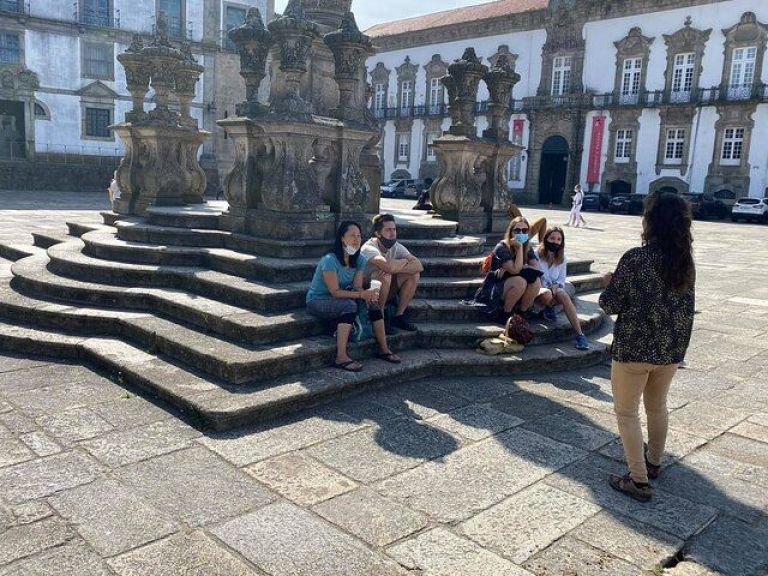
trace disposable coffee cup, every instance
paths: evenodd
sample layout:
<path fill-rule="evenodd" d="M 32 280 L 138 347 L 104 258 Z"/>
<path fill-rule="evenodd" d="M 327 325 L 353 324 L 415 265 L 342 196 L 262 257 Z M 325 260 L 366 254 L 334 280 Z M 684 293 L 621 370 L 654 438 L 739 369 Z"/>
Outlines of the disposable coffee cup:
<path fill-rule="evenodd" d="M 378 293 L 379 292 L 382 285 L 382 282 L 378 280 L 373 279 L 370 283 L 370 289 L 373 290 Z"/>

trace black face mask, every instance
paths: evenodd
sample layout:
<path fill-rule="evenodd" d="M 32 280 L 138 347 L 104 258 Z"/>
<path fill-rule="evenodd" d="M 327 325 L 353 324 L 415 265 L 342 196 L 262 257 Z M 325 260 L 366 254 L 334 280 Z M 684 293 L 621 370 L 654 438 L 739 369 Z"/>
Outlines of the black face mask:
<path fill-rule="evenodd" d="M 548 251 L 556 255 L 562 249 L 562 245 L 553 243 L 554 242 L 546 241 L 545 245 Z"/>
<path fill-rule="evenodd" d="M 397 241 L 396 239 L 387 239 L 382 237 L 378 237 L 380 238 L 378 239 L 382 246 L 383 246 L 388 250 L 392 248 Z"/>

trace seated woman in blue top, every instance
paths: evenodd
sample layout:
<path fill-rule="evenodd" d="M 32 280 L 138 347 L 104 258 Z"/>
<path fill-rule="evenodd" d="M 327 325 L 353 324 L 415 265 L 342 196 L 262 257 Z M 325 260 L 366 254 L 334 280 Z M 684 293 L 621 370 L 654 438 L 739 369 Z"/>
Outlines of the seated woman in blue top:
<path fill-rule="evenodd" d="M 378 306 L 379 291 L 373 289 L 363 290 L 363 275 L 367 260 L 359 253 L 362 242 L 360 225 L 350 221 L 341 222 L 337 231 L 332 251 L 323 256 L 317 266 L 306 299 L 308 313 L 316 317 L 336 323 L 337 352 L 334 367 L 354 372 L 362 370 L 363 366 L 348 355 L 347 346 L 350 334 L 358 312 L 357 300 L 364 300 L 368 306 L 368 315 L 372 324 L 375 338 L 379 347 L 378 357 L 393 364 L 402 362 L 389 348 L 387 343 L 382 312 Z"/>

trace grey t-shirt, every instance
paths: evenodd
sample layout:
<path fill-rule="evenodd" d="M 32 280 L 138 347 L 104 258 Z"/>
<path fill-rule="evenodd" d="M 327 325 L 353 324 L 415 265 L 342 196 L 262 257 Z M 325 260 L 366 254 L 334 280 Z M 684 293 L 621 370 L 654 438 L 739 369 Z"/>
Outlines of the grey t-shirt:
<path fill-rule="evenodd" d="M 404 259 L 412 256 L 410 252 L 401 243 L 397 242 L 386 252 L 382 252 L 377 238 L 370 238 L 361 248 L 361 254 L 366 257 L 367 263 L 364 274 L 366 279 L 370 279 L 371 275 L 377 268 L 372 262 L 373 258 L 381 256 L 388 260 L 395 260 Z"/>

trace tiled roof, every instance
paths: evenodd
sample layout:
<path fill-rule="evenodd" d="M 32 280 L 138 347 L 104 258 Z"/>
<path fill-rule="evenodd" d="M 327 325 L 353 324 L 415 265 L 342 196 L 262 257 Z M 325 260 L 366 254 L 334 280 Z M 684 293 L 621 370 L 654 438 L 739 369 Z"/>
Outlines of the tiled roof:
<path fill-rule="evenodd" d="M 498 0 L 493 2 L 429 14 L 422 16 L 378 24 L 366 30 L 366 34 L 373 37 L 389 36 L 467 22 L 488 19 L 547 8 L 549 0 Z"/>

